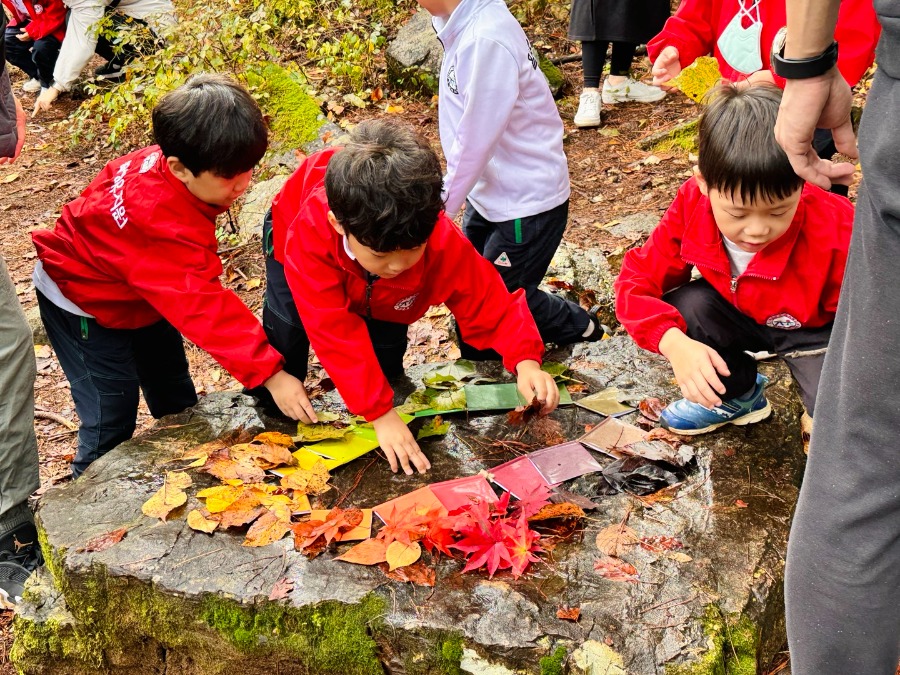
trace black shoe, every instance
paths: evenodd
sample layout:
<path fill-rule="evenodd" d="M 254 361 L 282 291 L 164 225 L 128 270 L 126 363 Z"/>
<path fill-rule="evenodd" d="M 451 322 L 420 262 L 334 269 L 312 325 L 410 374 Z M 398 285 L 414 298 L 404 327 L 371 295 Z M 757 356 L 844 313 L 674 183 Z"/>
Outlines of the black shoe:
<path fill-rule="evenodd" d="M 611 332 L 607 326 L 601 323 L 599 315 L 601 308 L 599 305 L 594 305 L 588 312 L 589 318 L 594 327 L 592 333 L 583 339 L 587 342 L 599 341 L 610 336 Z"/>
<path fill-rule="evenodd" d="M 0 551 L 0 607 L 14 606 L 21 601 L 25 583 L 33 571 L 43 564 L 43 558 L 40 546 L 37 540 L 37 532 L 33 523 L 25 523 L 9 534 L 4 540 L 12 542 L 14 548 Z"/>
<path fill-rule="evenodd" d="M 117 81 L 122 79 L 126 76 L 123 67 L 124 64 L 116 59 L 114 59 L 99 67 L 94 70 L 94 74 L 97 79 L 109 81 Z"/>

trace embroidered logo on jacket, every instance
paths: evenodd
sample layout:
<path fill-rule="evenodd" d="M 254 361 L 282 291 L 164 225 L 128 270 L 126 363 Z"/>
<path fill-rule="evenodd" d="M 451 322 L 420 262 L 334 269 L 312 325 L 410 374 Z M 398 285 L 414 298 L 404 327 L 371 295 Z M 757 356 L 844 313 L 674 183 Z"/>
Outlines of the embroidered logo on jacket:
<path fill-rule="evenodd" d="M 405 311 L 410 309 L 416 301 L 418 294 L 413 294 L 413 295 L 406 297 L 397 302 L 394 306 L 394 310 L 399 311 Z"/>
<path fill-rule="evenodd" d="M 447 74 L 447 85 L 450 91 L 455 94 L 459 94 L 458 86 L 457 82 L 455 65 L 449 67 Z"/>
<path fill-rule="evenodd" d="M 794 330 L 802 327 L 801 322 L 786 312 L 781 314 L 773 315 L 766 320 L 766 325 L 771 328 L 775 328 L 785 330 Z"/>
<path fill-rule="evenodd" d="M 44 7 L 40 4 L 34 4 L 33 7 L 34 11 L 36 15 L 42 14 L 44 10 Z"/>
<path fill-rule="evenodd" d="M 139 174 L 143 174 L 150 170 L 156 163 L 160 156 L 159 152 L 155 151 L 145 158 L 139 170 Z"/>
<path fill-rule="evenodd" d="M 498 266 L 508 267 L 512 267 L 512 264 L 506 252 L 503 252 L 495 259 L 494 264 Z"/>

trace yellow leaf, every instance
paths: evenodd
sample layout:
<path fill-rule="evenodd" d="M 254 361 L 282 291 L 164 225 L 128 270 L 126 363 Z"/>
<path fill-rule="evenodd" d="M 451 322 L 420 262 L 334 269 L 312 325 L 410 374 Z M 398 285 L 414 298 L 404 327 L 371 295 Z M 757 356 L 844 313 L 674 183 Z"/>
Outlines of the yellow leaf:
<path fill-rule="evenodd" d="M 155 494 L 142 505 L 142 513 L 149 517 L 158 518 L 164 521 L 173 510 L 183 505 L 187 502 L 187 495 L 180 488 L 164 485 Z"/>
<path fill-rule="evenodd" d="M 195 509 L 189 512 L 187 519 L 188 526 L 195 530 L 207 533 L 211 533 L 219 526 L 217 521 L 208 519 L 202 515 L 200 511 Z"/>
<path fill-rule="evenodd" d="M 714 57 L 700 57 L 690 66 L 682 70 L 680 74 L 667 83 L 678 88 L 687 96 L 696 102 L 701 102 L 710 89 L 718 83 L 721 78 L 721 74 L 718 68 L 718 63 Z"/>
<path fill-rule="evenodd" d="M 275 542 L 281 539 L 291 528 L 290 521 L 286 522 L 278 517 L 275 513 L 268 511 L 255 521 L 248 531 L 243 546 L 252 547 L 258 547 L 267 545 Z"/>
<path fill-rule="evenodd" d="M 280 483 L 282 487 L 295 490 L 307 494 L 318 494 L 326 492 L 331 488 L 327 482 L 331 476 L 323 461 L 317 461 L 309 471 L 301 469 L 293 472 L 281 479 Z"/>
<path fill-rule="evenodd" d="M 251 290 L 258 288 L 262 283 L 260 278 L 250 278 L 246 283 L 246 289 Z"/>
<path fill-rule="evenodd" d="M 417 542 L 412 542 L 409 545 L 395 539 L 387 548 L 385 552 L 385 559 L 389 565 L 389 569 L 393 570 L 399 567 L 405 567 L 417 561 L 421 555 L 421 545 Z"/>
<path fill-rule="evenodd" d="M 404 107 L 397 105 L 398 106 L 388 105 L 386 108 L 386 113 L 391 114 L 398 114 L 404 112 Z"/>
<path fill-rule="evenodd" d="M 34 345 L 35 358 L 47 358 L 51 357 L 52 353 L 51 349 L 49 345 Z"/>
<path fill-rule="evenodd" d="M 203 466 L 207 463 L 208 459 L 208 455 L 202 454 L 193 462 L 185 466 L 185 468 L 199 468 Z"/>
<path fill-rule="evenodd" d="M 206 508 L 211 513 L 218 513 L 223 511 L 240 498 L 244 492 L 243 486 L 235 486 L 225 485 L 208 488 L 197 493 L 197 497 L 206 500 Z"/>
<path fill-rule="evenodd" d="M 279 432 L 264 432 L 254 437 L 253 441 L 265 444 L 267 443 L 285 447 L 289 447 L 293 446 L 293 441 L 291 436 L 287 434 Z"/>
<path fill-rule="evenodd" d="M 20 174 L 18 173 L 13 173 L 6 176 L 0 180 L 0 184 L 7 184 L 12 182 L 18 179 Z"/>
<path fill-rule="evenodd" d="M 222 375 L 222 370 L 215 368 L 211 368 L 213 369 L 209 369 L 209 373 L 210 377 L 214 383 L 218 383 L 221 379 Z"/>
<path fill-rule="evenodd" d="M 192 485 L 192 479 L 186 472 L 171 472 L 167 472 L 165 482 L 167 486 L 184 490 Z"/>

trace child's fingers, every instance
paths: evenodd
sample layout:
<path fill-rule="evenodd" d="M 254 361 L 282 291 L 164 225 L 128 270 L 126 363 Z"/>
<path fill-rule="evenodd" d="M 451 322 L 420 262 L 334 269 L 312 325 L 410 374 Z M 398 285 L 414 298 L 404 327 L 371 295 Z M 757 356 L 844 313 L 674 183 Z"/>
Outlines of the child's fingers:
<path fill-rule="evenodd" d="M 398 464 L 396 455 L 391 447 L 386 444 L 382 444 L 382 448 L 389 463 L 392 472 L 397 473 L 398 469 Z"/>
<path fill-rule="evenodd" d="M 731 375 L 730 370 L 727 364 L 717 351 L 711 348 L 709 350 L 711 362 L 717 372 L 726 377 Z"/>
<path fill-rule="evenodd" d="M 395 449 L 401 467 L 406 475 L 411 475 L 415 472 L 410 465 L 410 451 L 408 447 L 401 446 Z"/>
<path fill-rule="evenodd" d="M 713 361 L 700 367 L 700 373 L 702 377 L 714 391 L 720 394 L 724 394 L 726 390 L 724 385 L 721 381 L 716 371 L 717 369 L 713 367 L 715 362 Z"/>

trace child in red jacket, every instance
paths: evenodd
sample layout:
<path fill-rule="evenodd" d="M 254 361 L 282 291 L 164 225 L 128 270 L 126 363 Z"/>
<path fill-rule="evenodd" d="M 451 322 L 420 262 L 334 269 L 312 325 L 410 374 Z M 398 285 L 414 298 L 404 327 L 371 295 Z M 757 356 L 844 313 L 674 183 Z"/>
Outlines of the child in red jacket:
<path fill-rule="evenodd" d="M 521 289 L 510 295 L 492 264 L 483 258 L 443 212 L 441 164 L 432 148 L 408 126 L 386 121 L 367 121 L 355 128 L 347 146 L 313 154 L 295 171 L 276 198 L 265 221 L 263 241 L 267 258 L 267 284 L 263 323 L 271 343 L 286 356 L 286 369 L 299 378 L 305 377 L 310 344 L 350 410 L 371 422 L 393 471 L 423 472 L 431 466 L 393 406 L 393 393 L 386 377 L 402 373 L 408 325 L 422 317 L 430 306 L 446 303 L 475 348 L 495 348 L 509 370 L 516 373 L 519 389 L 528 401 L 537 396 L 547 414 L 558 404 L 558 391 L 551 377 L 540 369 L 543 345 Z"/>
<path fill-rule="evenodd" d="M 2 4 L 9 10 L 12 20 L 6 28 L 5 39 L 7 60 L 21 69 L 29 76 L 29 80 L 22 86 L 24 92 L 34 93 L 50 86 L 53 80 L 53 72 L 65 34 L 67 8 L 61 0 L 2 0 Z"/>
<path fill-rule="evenodd" d="M 248 187 L 252 170 L 267 149 L 267 131 L 260 108 L 244 89 L 224 76 L 200 74 L 163 98 L 151 114 L 156 144 L 110 162 L 78 198 L 64 207 L 54 230 L 37 230 L 32 236 L 39 258 L 33 275 L 40 311 L 52 345 L 67 376 L 81 425 L 72 470 L 76 477 L 99 457 L 134 434 L 140 388 L 154 417 L 181 411 L 197 402 L 183 346 L 182 335 L 208 352 L 249 389 L 265 385 L 284 414 L 307 421 L 316 420 L 301 381 L 284 371 L 282 356 L 270 346 L 259 322 L 235 294 L 221 286 L 222 265 L 217 253 L 215 221 Z"/>
<path fill-rule="evenodd" d="M 757 374 L 756 362 L 747 352 L 772 351 L 784 357 L 796 380 L 809 415 L 813 415 L 819 376 L 836 309 L 850 238 L 854 209 L 848 200 L 805 183 L 795 173 L 773 135 L 781 94 L 774 86 L 756 86 L 740 90 L 730 85 L 721 89 L 701 118 L 699 133 L 699 170 L 680 189 L 675 200 L 643 247 L 628 251 L 615 284 L 617 317 L 639 346 L 667 357 L 684 397 L 666 407 L 661 417 L 662 425 L 680 434 L 702 434 L 728 423 L 742 425 L 763 420 L 772 412 L 764 394 L 766 378 Z M 691 281 L 692 267 L 699 269 L 702 279 Z"/>

